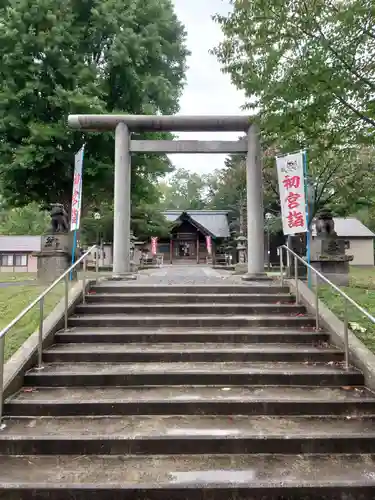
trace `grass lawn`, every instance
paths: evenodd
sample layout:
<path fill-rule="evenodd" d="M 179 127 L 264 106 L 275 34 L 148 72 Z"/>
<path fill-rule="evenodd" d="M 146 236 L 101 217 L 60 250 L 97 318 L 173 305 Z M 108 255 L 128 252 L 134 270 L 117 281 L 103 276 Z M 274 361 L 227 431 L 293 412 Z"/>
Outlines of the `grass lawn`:
<path fill-rule="evenodd" d="M 21 281 L 26 281 L 35 280 L 36 278 L 36 273 L 21 273 L 1 272 L 0 275 L 0 283 L 8 282 Z"/>
<path fill-rule="evenodd" d="M 34 299 L 47 288 L 46 286 L 30 285 L 18 285 L 0 288 L 0 330 L 5 327 Z M 39 323 L 39 306 L 37 305 L 6 334 L 5 343 L 5 358 L 8 359 L 38 327 Z M 64 288 L 64 284 L 59 284 L 45 297 L 44 318 L 51 312 L 63 295 Z"/>
<path fill-rule="evenodd" d="M 350 287 L 342 287 L 343 291 L 371 314 L 375 317 L 375 268 L 355 268 L 351 268 L 350 283 Z M 350 323 L 357 323 L 361 326 L 366 328 L 366 332 L 355 331 L 356 336 L 362 340 L 369 349 L 375 352 L 375 325 L 370 321 L 358 310 L 353 305 L 348 305 L 348 315 Z M 343 298 L 340 296 L 329 287 L 321 286 L 319 295 L 322 300 L 342 321 L 344 317 Z"/>
<path fill-rule="evenodd" d="M 375 290 L 375 267 L 373 268 L 352 268 L 350 276 L 350 285 L 353 287 L 360 288 L 371 289 Z"/>

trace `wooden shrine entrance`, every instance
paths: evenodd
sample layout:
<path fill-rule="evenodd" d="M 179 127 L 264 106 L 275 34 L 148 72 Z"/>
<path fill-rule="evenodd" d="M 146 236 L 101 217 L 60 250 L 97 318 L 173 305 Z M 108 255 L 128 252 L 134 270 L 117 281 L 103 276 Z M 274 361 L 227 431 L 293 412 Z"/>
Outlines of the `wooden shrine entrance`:
<path fill-rule="evenodd" d="M 206 235 L 204 234 L 198 229 L 188 220 L 184 220 L 181 224 L 172 230 L 170 237 L 170 263 L 197 263 L 197 264 L 206 262 L 208 254 L 206 246 Z"/>

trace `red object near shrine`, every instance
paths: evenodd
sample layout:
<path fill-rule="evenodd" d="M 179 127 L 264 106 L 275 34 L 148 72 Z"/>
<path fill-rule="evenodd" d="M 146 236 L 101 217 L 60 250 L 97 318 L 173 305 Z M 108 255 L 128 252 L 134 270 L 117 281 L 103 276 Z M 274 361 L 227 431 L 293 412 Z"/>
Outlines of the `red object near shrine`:
<path fill-rule="evenodd" d="M 212 255 L 212 243 L 211 236 L 206 236 L 206 243 L 207 251 L 209 255 Z"/>
<path fill-rule="evenodd" d="M 157 245 L 158 237 L 151 237 L 151 251 L 152 255 L 156 255 L 157 251 Z"/>

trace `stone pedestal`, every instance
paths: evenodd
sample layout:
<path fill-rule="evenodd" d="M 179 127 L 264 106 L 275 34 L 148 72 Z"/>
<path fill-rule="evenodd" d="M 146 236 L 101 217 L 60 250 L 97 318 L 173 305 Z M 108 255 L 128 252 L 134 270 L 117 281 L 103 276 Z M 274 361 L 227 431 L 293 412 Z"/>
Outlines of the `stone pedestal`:
<path fill-rule="evenodd" d="M 261 281 L 261 282 L 265 281 L 270 282 L 272 281 L 272 278 L 267 275 L 265 271 L 264 273 L 252 274 L 247 274 L 241 277 L 243 281 L 256 282 Z"/>
<path fill-rule="evenodd" d="M 138 267 L 134 261 L 135 247 L 131 241 L 130 246 L 129 257 L 127 266 L 129 267 L 129 271 L 125 271 L 116 273 L 114 268 L 112 276 L 107 278 L 112 281 L 131 281 L 137 279 Z"/>
<path fill-rule="evenodd" d="M 294 279 L 295 277 L 295 268 L 294 259 L 292 255 L 291 258 L 291 263 L 290 267 L 286 266 L 284 271 L 289 278 Z M 307 273 L 307 268 L 302 262 L 298 261 L 298 278 L 304 280 L 306 279 L 308 272 Z M 301 258 L 305 258 L 302 255 Z"/>
<path fill-rule="evenodd" d="M 318 271 L 334 284 L 338 286 L 349 286 L 349 262 L 353 260 L 353 256 L 349 256 L 345 254 L 345 243 L 343 240 L 339 240 L 335 234 L 323 237 L 317 237 L 312 240 L 311 245 L 311 265 Z M 326 283 L 320 278 L 313 272 L 311 272 L 311 280 L 313 285 Z"/>
<path fill-rule="evenodd" d="M 42 251 L 35 254 L 38 260 L 38 267 L 37 276 L 38 280 L 48 283 L 52 282 L 64 273 L 71 265 L 72 253 L 73 235 L 69 233 L 55 233 L 57 234 L 42 235 L 41 250 Z M 73 271 L 73 278 L 76 278 L 77 270 Z"/>
<path fill-rule="evenodd" d="M 300 237 L 298 236 L 288 236 L 288 242 L 289 248 L 295 253 L 303 258 L 305 251 L 305 246 Z M 289 278 L 294 279 L 295 275 L 295 269 L 294 256 L 291 254 L 289 254 L 289 266 L 286 262 L 285 266 L 285 270 L 286 274 Z M 306 279 L 307 275 L 307 268 L 302 262 L 298 260 L 297 262 L 298 272 L 298 278 L 304 280 Z M 286 251 L 284 254 L 286 258 Z"/>
<path fill-rule="evenodd" d="M 234 267 L 234 275 L 243 275 L 247 273 L 247 263 L 236 263 Z"/>
<path fill-rule="evenodd" d="M 106 279 L 110 281 L 132 281 L 137 279 L 136 275 L 129 273 L 125 274 L 118 274 L 107 277 Z"/>

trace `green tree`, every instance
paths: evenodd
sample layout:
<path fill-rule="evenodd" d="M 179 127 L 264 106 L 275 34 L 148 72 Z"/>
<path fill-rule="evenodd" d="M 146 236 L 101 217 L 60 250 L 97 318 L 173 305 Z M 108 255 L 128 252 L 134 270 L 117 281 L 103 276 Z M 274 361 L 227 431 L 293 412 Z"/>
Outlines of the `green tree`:
<path fill-rule="evenodd" d="M 334 147 L 325 151 L 321 143 L 315 141 L 308 150 L 308 175 L 309 223 L 322 208 L 329 208 L 336 216 L 346 216 L 355 214 L 357 211 L 373 204 L 373 184 L 375 180 L 375 152 L 374 148 L 359 146 L 350 148 Z M 268 206 L 272 213 L 280 208 L 277 175 L 274 156 L 269 156 L 264 159 L 263 175 L 265 182 L 266 191 L 269 195 Z M 282 152 L 288 152 L 287 148 Z"/>
<path fill-rule="evenodd" d="M 310 207 L 309 214 L 310 222 L 321 208 L 330 208 L 336 216 L 358 215 L 363 222 L 372 221 L 374 201 L 373 185 L 375 178 L 375 150 L 370 147 L 362 147 L 354 148 L 350 151 L 341 149 L 324 151 L 317 142 L 309 151 L 309 183 Z M 212 184 L 207 186 L 210 196 L 209 208 L 228 209 L 232 228 L 238 233 L 241 224 L 246 233 L 246 170 L 245 157 L 241 155 L 232 155 L 227 158 L 224 169 L 212 173 Z M 275 156 L 278 151 L 271 149 L 263 159 L 263 183 L 264 211 L 276 216 L 268 223 L 272 233 L 281 230 L 280 217 L 280 206 Z"/>
<path fill-rule="evenodd" d="M 259 112 L 263 128 L 268 135 L 271 131 L 274 139 L 276 132 L 283 137 L 294 136 L 298 130 L 300 140 L 306 143 L 328 131 L 330 135 L 334 134 L 336 143 L 341 140 L 355 142 L 359 138 L 366 140 L 373 136 L 375 121 L 375 33 L 373 27 L 375 16 L 375 4 L 370 0 L 270 0 L 247 1 L 231 0 L 233 11 L 226 16 L 215 16 L 224 33 L 224 40 L 216 49 L 216 54 L 237 87 L 243 89 L 249 99 L 248 107 Z"/>
<path fill-rule="evenodd" d="M 161 210 L 159 205 L 153 205 L 141 204 L 133 209 L 132 218 L 132 229 L 136 237 L 141 240 L 149 239 L 151 236 L 168 237 L 171 228 L 171 224 L 166 219 Z"/>
<path fill-rule="evenodd" d="M 217 209 L 229 211 L 229 216 L 232 229 L 237 233 L 241 230 L 245 235 L 247 230 L 247 199 L 246 176 L 246 156 L 236 154 L 234 155 L 229 155 L 225 161 L 225 165 L 223 169 L 215 171 L 209 178 L 210 180 L 208 190 L 210 194 L 210 207 Z M 270 177 L 264 163 L 263 176 L 263 187 L 264 208 L 265 212 L 278 213 L 280 208 L 278 197 L 277 187 L 274 182 L 274 176 Z"/>
<path fill-rule="evenodd" d="M 146 113 L 172 113 L 178 111 L 178 101 L 184 82 L 186 51 L 184 29 L 175 16 L 170 0 L 13 0 L 9 0 L 7 7 L 1 7 L 0 40 L 0 179 L 4 195 L 12 204 L 21 205 L 32 201 L 45 202 L 61 201 L 69 207 L 72 187 L 73 155 L 86 141 L 86 153 L 84 165 L 84 203 L 88 205 L 112 198 L 113 188 L 113 134 L 85 134 L 67 129 L 67 116 L 71 113 L 100 113 L 121 112 L 141 114 Z M 150 185 L 160 175 L 171 169 L 166 157 L 152 158 L 139 155 L 133 160 L 133 201 L 136 205 L 141 198 L 146 196 Z"/>
<path fill-rule="evenodd" d="M 40 210 L 39 206 L 35 203 L 31 203 L 31 204 L 21 207 L 0 210 L 0 234 L 5 235 L 41 235 L 50 227 L 50 216 L 48 212 Z"/>
<path fill-rule="evenodd" d="M 375 33 L 372 27 L 375 10 L 373 3 L 365 0 L 325 1 L 321 0 L 273 1 L 257 0 L 250 2 L 232 0 L 233 11 L 226 16 L 215 17 L 224 32 L 224 40 L 214 51 L 236 86 L 244 91 L 248 100 L 245 107 L 251 110 L 261 127 L 265 155 L 263 172 L 266 208 L 279 210 L 278 193 L 274 156 L 307 148 L 309 161 L 309 190 L 311 206 L 310 218 L 322 207 L 329 207 L 338 215 L 349 215 L 372 205 L 372 186 L 375 180 L 374 153 L 370 143 L 374 132 L 375 46 Z"/>
<path fill-rule="evenodd" d="M 80 231 L 80 239 L 82 244 L 90 245 L 101 241 L 108 242 L 112 242 L 113 238 L 113 221 L 114 215 L 112 202 L 104 202 L 97 206 L 92 206 L 86 210 L 85 215 L 81 218 Z M 95 213 L 99 213 L 100 217 L 99 219 L 95 218 Z"/>
<path fill-rule="evenodd" d="M 224 168 L 215 171 L 208 177 L 209 187 L 208 191 L 210 195 L 209 207 L 220 210 L 228 210 L 230 226 L 232 230 L 237 233 L 241 230 L 246 235 L 246 172 L 245 157 L 242 155 L 232 155 L 225 159 Z"/>
<path fill-rule="evenodd" d="M 170 226 L 163 214 L 159 204 L 140 203 L 132 206 L 131 223 L 131 229 L 136 237 L 140 240 L 148 239 L 152 236 L 157 236 L 161 237 L 169 235 Z M 81 222 L 81 240 L 86 244 L 93 244 L 102 240 L 106 242 L 112 242 L 113 238 L 113 230 L 114 212 L 112 203 L 103 203 L 100 207 L 96 207 L 89 209 Z M 100 212 L 100 219 L 95 219 L 95 213 Z"/>
<path fill-rule="evenodd" d="M 204 209 L 207 202 L 207 184 L 205 178 L 196 173 L 181 168 L 176 170 L 168 181 L 160 183 L 160 188 L 162 195 L 162 204 L 165 209 L 176 209 L 180 210 L 195 209 Z"/>

